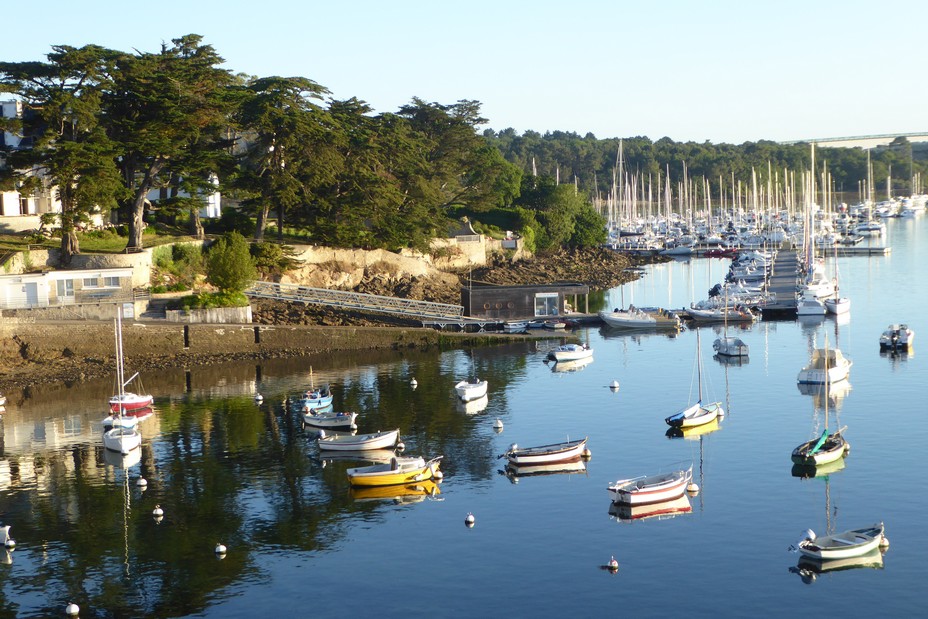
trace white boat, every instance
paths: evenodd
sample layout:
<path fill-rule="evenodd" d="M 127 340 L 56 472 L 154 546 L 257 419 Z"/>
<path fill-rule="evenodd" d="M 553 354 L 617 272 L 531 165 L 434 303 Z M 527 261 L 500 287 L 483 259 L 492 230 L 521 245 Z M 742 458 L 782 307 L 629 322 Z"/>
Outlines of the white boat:
<path fill-rule="evenodd" d="M 853 362 L 845 357 L 839 349 L 829 349 L 827 347 L 823 349 L 816 348 L 813 352 L 810 363 L 799 372 L 796 380 L 801 384 L 832 384 L 847 379 Z"/>
<path fill-rule="evenodd" d="M 580 461 L 588 439 L 569 440 L 564 442 L 533 447 L 521 448 L 516 444 L 512 444 L 506 452 L 497 457 L 507 459 L 509 463 L 519 466 L 549 464 Z"/>
<path fill-rule="evenodd" d="M 311 408 L 308 412 L 302 413 L 302 420 L 305 425 L 318 428 L 341 429 L 357 429 L 356 421 L 358 414 L 354 412 L 319 411 Z"/>
<path fill-rule="evenodd" d="M 699 330 L 697 330 L 697 343 L 696 358 L 697 368 L 698 398 L 697 402 L 666 418 L 665 422 L 672 427 L 684 429 L 707 424 L 724 415 L 724 411 L 719 401 L 706 404 L 702 403 L 703 394 L 702 387 L 702 361 L 700 353 L 700 337 Z"/>
<path fill-rule="evenodd" d="M 462 380 L 456 384 L 454 388 L 457 396 L 462 401 L 467 402 L 481 398 L 487 395 L 488 387 L 488 381 L 474 378 L 469 380 Z"/>
<path fill-rule="evenodd" d="M 292 401 L 292 408 L 294 412 L 306 413 L 313 409 L 320 410 L 332 405 L 334 397 L 329 384 L 317 389 L 314 385 L 313 370 L 310 366 L 310 388 L 301 395 Z"/>
<path fill-rule="evenodd" d="M 114 323 L 116 351 L 116 381 L 118 392 L 110 401 L 110 406 L 116 399 L 117 405 L 111 416 L 112 427 L 103 433 L 103 444 L 106 449 L 123 454 L 128 454 L 140 447 L 142 438 L 134 424 L 125 425 L 122 419 L 125 411 L 122 404 L 127 400 L 126 396 L 132 394 L 126 394 L 123 390 L 128 381 L 124 381 L 123 345 L 121 327 L 121 309 L 117 308 L 117 314 Z"/>
<path fill-rule="evenodd" d="M 685 310 L 688 316 L 696 322 L 730 322 L 749 323 L 757 320 L 757 315 L 748 308 L 742 305 L 730 306 L 710 307 L 700 308 L 692 304 Z"/>
<path fill-rule="evenodd" d="M 627 310 L 621 310 L 617 308 L 610 312 L 604 311 L 599 312 L 599 316 L 608 326 L 616 328 L 639 329 L 665 329 L 680 330 L 681 322 L 678 316 L 661 308 L 638 308 L 631 304 Z"/>
<path fill-rule="evenodd" d="M 850 311 L 851 303 L 850 299 L 846 297 L 833 297 L 824 300 L 824 305 L 828 313 L 838 315 L 847 313 Z"/>
<path fill-rule="evenodd" d="M 884 536 L 884 526 L 882 522 L 863 528 L 849 530 L 817 538 L 812 530 L 806 530 L 803 539 L 796 545 L 801 556 L 819 560 L 837 560 L 863 556 L 879 548 Z"/>
<path fill-rule="evenodd" d="M 508 321 L 504 323 L 502 329 L 504 333 L 525 333 L 528 329 L 528 321 Z"/>
<path fill-rule="evenodd" d="M 326 435 L 325 430 L 320 430 L 317 442 L 319 449 L 337 451 L 356 451 L 386 449 L 394 448 L 399 439 L 399 429 L 388 431 L 382 431 L 374 433 L 353 435 L 348 434 L 334 435 Z"/>
<path fill-rule="evenodd" d="M 797 300 L 797 316 L 824 316 L 827 312 L 825 303 L 812 293 L 805 291 Z"/>
<path fill-rule="evenodd" d="M 613 502 L 631 505 L 642 505 L 673 500 L 683 495 L 687 485 L 692 478 L 692 464 L 686 469 L 679 469 L 664 473 L 617 481 L 606 488 Z"/>
<path fill-rule="evenodd" d="M 715 340 L 713 344 L 713 348 L 717 354 L 721 356 L 734 357 L 748 356 L 750 347 L 739 338 L 731 336 L 724 336 Z"/>
<path fill-rule="evenodd" d="M 583 344 L 569 343 L 560 346 L 548 352 L 547 359 L 558 362 L 575 361 L 592 357 L 593 353 L 593 349 Z"/>
<path fill-rule="evenodd" d="M 881 351 L 894 350 L 907 350 L 912 347 L 914 339 L 914 331 L 905 324 L 892 324 L 880 335 L 880 347 Z"/>

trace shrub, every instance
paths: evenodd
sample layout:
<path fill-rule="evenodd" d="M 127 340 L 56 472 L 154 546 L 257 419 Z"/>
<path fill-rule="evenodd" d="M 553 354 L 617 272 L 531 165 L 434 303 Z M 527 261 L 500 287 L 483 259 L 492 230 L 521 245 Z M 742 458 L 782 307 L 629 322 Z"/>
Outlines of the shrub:
<path fill-rule="evenodd" d="M 201 309 L 209 309 L 225 307 L 243 307 L 248 306 L 250 302 L 246 296 L 240 292 L 228 293 L 218 292 L 220 293 L 201 293 L 190 295 L 169 304 L 172 309 L 182 309 L 186 310 Z"/>
<path fill-rule="evenodd" d="M 236 232 L 230 232 L 218 240 L 210 249 L 207 255 L 207 281 L 218 288 L 222 292 L 242 292 L 256 276 L 257 272 L 250 254 L 248 243 L 242 235 Z"/>

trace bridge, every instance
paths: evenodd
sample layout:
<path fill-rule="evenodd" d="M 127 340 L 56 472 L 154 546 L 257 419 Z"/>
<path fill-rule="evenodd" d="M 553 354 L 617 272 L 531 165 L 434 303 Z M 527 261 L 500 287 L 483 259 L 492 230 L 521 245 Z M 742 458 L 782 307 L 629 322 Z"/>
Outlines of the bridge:
<path fill-rule="evenodd" d="M 313 288 L 299 285 L 262 281 L 254 281 L 244 293 L 250 297 L 264 298 L 293 303 L 316 304 L 341 309 L 392 315 L 408 319 L 419 320 L 423 325 L 441 328 L 451 325 L 456 326 L 463 330 L 469 325 L 477 326 L 481 331 L 487 324 L 497 324 L 499 320 L 470 318 L 464 316 L 464 306 L 336 290 Z"/>
<path fill-rule="evenodd" d="M 848 137 L 814 138 L 780 142 L 781 144 L 788 145 L 803 143 L 814 143 L 818 146 L 850 148 L 858 147 L 865 149 L 888 145 L 897 138 L 904 137 L 911 143 L 928 142 L 928 132 L 881 134 Z"/>

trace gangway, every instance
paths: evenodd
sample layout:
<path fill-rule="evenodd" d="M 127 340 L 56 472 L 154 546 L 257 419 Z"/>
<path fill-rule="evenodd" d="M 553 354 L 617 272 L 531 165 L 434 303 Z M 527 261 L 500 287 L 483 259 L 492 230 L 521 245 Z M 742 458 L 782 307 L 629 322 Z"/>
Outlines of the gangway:
<path fill-rule="evenodd" d="M 346 291 L 314 288 L 299 285 L 256 280 L 244 293 L 250 297 L 265 298 L 282 301 L 322 305 L 340 309 L 348 309 L 394 315 L 421 321 L 424 325 L 437 326 L 442 328 L 447 325 L 456 325 L 463 329 L 467 325 L 476 325 L 482 329 L 487 324 L 496 324 L 497 320 L 483 320 L 465 317 L 463 306 Z"/>

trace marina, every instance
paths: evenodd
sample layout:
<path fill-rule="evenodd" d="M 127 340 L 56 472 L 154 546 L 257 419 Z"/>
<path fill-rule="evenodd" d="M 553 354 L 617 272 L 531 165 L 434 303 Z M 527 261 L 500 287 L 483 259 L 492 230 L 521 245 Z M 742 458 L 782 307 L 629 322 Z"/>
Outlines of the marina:
<path fill-rule="evenodd" d="M 81 605 L 81 616 L 247 617 L 273 609 L 302 615 L 307 601 L 306 574 L 313 575 L 312 613 L 325 617 L 367 613 L 374 598 L 383 616 L 556 616 L 574 612 L 579 598 L 586 614 L 614 612 L 617 596 L 636 591 L 625 611 L 640 616 L 744 617 L 745 609 L 767 616 L 792 615 L 797 605 L 827 605 L 835 614 L 917 616 L 923 607 L 919 589 L 928 547 L 920 526 L 928 501 L 918 492 L 923 451 L 917 439 L 928 371 L 917 348 L 880 352 L 879 339 L 889 323 L 924 332 L 923 293 L 911 280 L 928 258 L 925 217 L 887 222 L 888 255 L 839 257 L 842 293 L 854 301 L 848 315 L 760 320 L 726 327 L 751 349 L 731 365 L 712 356 L 707 344 L 722 333 L 723 324 L 689 325 L 681 331 L 628 331 L 590 323 L 548 341 L 516 335 L 509 343 L 466 350 L 396 350 L 234 363 L 212 367 L 172 368 L 144 375 L 146 390 L 154 395 L 153 414 L 138 423 L 144 440 L 135 460 L 121 460 L 103 449 L 99 421 L 112 387 L 110 379 L 44 385 L 42 389 L 5 391 L 0 460 L 0 523 L 16 548 L 0 551 L 3 605 L 18 617 L 60 616 L 69 600 Z M 358 411 L 358 436 L 398 427 L 408 455 L 441 456 L 442 481 L 352 489 L 347 472 L 392 457 L 389 450 L 349 451 L 319 450 L 316 429 L 302 427 L 302 411 L 286 410 L 284 398 L 308 388 L 330 384 L 336 411 Z M 650 265 L 642 278 L 591 300 L 591 311 L 620 306 L 686 307 L 725 277 L 730 259 L 693 258 Z M 809 528 L 821 539 L 882 522 L 891 547 L 833 563 L 814 563 L 788 548 Z M 632 475 L 654 475 L 683 460 L 698 491 L 649 505 L 614 505 L 605 488 Z M 565 437 L 586 438 L 594 458 L 567 469 L 509 472 L 498 457 L 512 445 L 545 446 Z M 795 470 L 791 450 L 821 434 L 827 409 L 830 427 L 846 427 L 853 450 L 830 469 Z M 697 397 L 697 333 L 702 338 L 704 387 L 724 407 L 725 416 L 690 432 L 666 426 L 665 417 Z M 797 376 L 826 338 L 854 363 L 840 389 L 797 384 Z M 581 372 L 552 372 L 546 353 L 574 337 L 597 351 Z M 431 599 L 413 603 L 395 595 L 407 580 L 394 568 L 400 560 L 430 570 Z M 453 386 L 473 374 L 493 385 L 476 411 L 464 411 Z M 679 591 L 704 591 L 705 576 L 712 573 L 712 596 L 667 595 L 668 577 Z M 334 595 L 363 574 L 366 596 Z M 603 570 L 613 557 L 618 569 Z"/>

